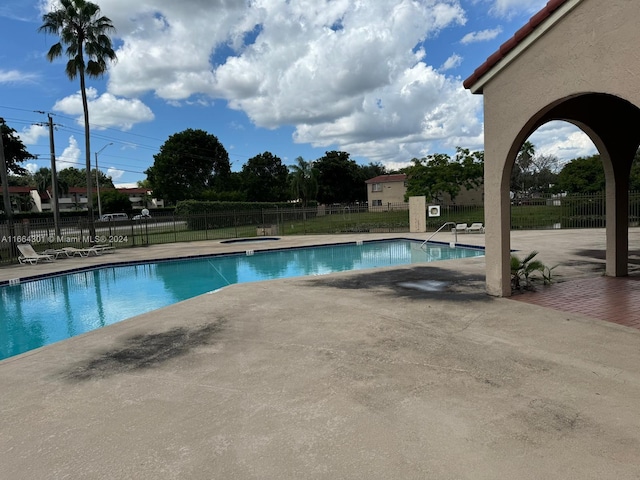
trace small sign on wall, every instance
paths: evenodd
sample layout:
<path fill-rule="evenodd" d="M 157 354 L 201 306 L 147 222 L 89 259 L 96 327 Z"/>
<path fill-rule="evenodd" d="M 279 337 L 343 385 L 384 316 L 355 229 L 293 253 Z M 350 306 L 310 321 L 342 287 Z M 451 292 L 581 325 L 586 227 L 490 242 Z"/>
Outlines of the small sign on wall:
<path fill-rule="evenodd" d="M 440 206 L 438 205 L 432 205 L 428 207 L 428 216 L 431 217 L 439 217 L 440 215 Z"/>

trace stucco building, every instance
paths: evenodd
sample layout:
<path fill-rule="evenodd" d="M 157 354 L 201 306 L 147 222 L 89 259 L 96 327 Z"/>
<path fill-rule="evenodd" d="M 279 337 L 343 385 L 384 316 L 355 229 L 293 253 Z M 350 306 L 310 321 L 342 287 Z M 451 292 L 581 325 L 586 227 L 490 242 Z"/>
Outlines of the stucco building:
<path fill-rule="evenodd" d="M 369 209 L 378 209 L 382 207 L 390 208 L 399 208 L 399 205 L 406 206 L 404 197 L 406 192 L 406 186 L 407 176 L 404 174 L 392 174 L 390 175 L 382 175 L 366 180 L 367 188 L 367 196 Z"/>
<path fill-rule="evenodd" d="M 520 147 L 535 130 L 549 121 L 564 120 L 581 128 L 593 141 L 602 159 L 606 178 L 606 274 L 610 276 L 625 276 L 628 272 L 628 185 L 631 165 L 640 141 L 640 56 L 638 52 L 639 35 L 636 19 L 640 14 L 640 2 L 635 0 L 552 0 L 463 83 L 471 92 L 484 95 L 485 161 L 486 282 L 488 293 L 504 297 L 511 294 L 509 261 L 510 253 L 510 214 L 509 183 L 511 170 Z"/>
<path fill-rule="evenodd" d="M 403 209 L 408 208 L 408 204 L 405 200 L 405 196 L 407 189 L 407 176 L 404 174 L 391 174 L 389 175 L 381 175 L 373 178 L 366 181 L 368 204 L 370 210 L 374 210 L 382 208 L 387 209 Z M 434 203 L 442 205 L 481 205 L 484 198 L 484 190 L 483 185 L 473 189 L 467 189 L 462 187 L 458 195 L 453 200 L 448 193 L 443 193 L 440 201 L 435 201 L 429 200 L 430 203 Z"/>

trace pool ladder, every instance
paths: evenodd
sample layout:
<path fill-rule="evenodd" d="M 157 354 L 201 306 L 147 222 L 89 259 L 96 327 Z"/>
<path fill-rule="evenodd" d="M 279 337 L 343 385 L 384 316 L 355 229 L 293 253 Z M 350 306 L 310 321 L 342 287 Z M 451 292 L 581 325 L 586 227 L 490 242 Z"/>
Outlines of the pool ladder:
<path fill-rule="evenodd" d="M 455 222 L 445 222 L 442 226 L 437 229 L 430 237 L 423 242 L 420 246 L 422 248 L 436 235 L 443 229 L 448 225 L 453 225 L 455 228 L 456 224 Z M 454 235 L 454 244 L 457 243 L 457 231 L 454 227 L 453 231 Z"/>

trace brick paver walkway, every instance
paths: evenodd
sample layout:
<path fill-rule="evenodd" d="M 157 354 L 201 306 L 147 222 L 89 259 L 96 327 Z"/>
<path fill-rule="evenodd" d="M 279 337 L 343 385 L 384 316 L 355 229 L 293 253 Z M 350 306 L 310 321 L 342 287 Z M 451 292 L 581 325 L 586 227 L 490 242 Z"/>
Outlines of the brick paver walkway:
<path fill-rule="evenodd" d="M 578 313 L 638 329 L 640 329 L 640 277 L 608 277 L 602 276 L 558 283 L 547 287 L 538 287 L 536 291 L 512 295 L 511 299 L 567 312 Z"/>

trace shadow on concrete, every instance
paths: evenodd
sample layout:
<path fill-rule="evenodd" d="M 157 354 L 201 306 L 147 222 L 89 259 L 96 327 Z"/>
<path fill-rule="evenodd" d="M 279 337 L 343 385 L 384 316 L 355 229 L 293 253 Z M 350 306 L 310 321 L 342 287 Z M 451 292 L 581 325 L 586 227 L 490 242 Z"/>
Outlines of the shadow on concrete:
<path fill-rule="evenodd" d="M 103 353 L 98 352 L 96 357 L 89 359 L 78 364 L 70 371 L 62 374 L 65 379 L 75 381 L 82 381 L 105 377 L 142 369 L 147 369 L 184 355 L 194 348 L 211 343 L 213 337 L 222 330 L 224 322 L 216 322 L 193 328 L 180 327 L 169 330 L 165 332 L 137 335 L 127 339 L 121 345 Z"/>
<path fill-rule="evenodd" d="M 597 260 L 605 261 L 606 257 L 606 251 L 603 249 L 582 249 L 574 252 L 576 255 L 591 258 Z M 630 249 L 628 253 L 629 257 L 629 263 L 640 264 L 640 250 L 632 250 Z"/>
<path fill-rule="evenodd" d="M 388 290 L 387 294 L 414 299 L 454 299 L 458 301 L 488 301 L 491 297 L 486 294 L 484 275 L 467 274 L 453 270 L 430 266 L 419 266 L 419 267 L 390 270 L 369 270 L 344 277 L 337 276 L 315 277 L 306 281 L 305 285 L 315 287 L 319 286 L 340 289 L 360 290 L 365 289 L 373 289 Z"/>
<path fill-rule="evenodd" d="M 572 261 L 564 262 L 563 265 L 572 266 L 589 266 L 591 271 L 592 271 L 604 274 L 606 268 L 605 264 L 606 258 L 606 251 L 603 249 L 583 249 L 573 252 L 578 256 L 589 258 L 592 261 L 586 261 L 582 262 L 578 261 Z M 627 262 L 629 266 L 629 274 L 635 275 L 640 273 L 640 250 L 629 250 L 628 255 Z"/>

